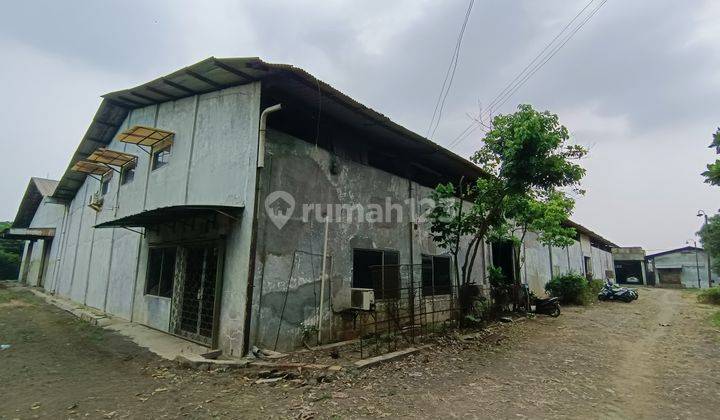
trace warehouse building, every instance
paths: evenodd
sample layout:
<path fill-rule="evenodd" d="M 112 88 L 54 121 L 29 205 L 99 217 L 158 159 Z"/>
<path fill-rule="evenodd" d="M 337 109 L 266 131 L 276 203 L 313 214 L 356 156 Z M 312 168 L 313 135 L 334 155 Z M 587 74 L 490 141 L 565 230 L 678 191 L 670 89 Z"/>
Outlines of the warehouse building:
<path fill-rule="evenodd" d="M 310 339 L 328 342 L 357 336 L 367 310 L 409 302 L 410 324 L 416 324 L 416 311 L 446 319 L 454 304 L 453 265 L 447 253 L 436 246 L 422 217 L 425 201 L 436 184 L 485 176 L 476 165 L 393 122 L 297 68 L 251 58 L 209 59 L 134 88 L 106 95 L 59 182 L 32 179 L 12 227 L 5 235 L 27 240 L 22 280 L 68 299 L 234 355 L 245 354 L 251 345 L 287 351 Z M 577 244 L 564 250 L 546 249 L 529 239 L 522 279 L 539 289 L 554 273 L 576 270 L 594 277 L 610 275 L 613 265 L 607 241 L 574 223 L 578 233 Z M 482 246 L 474 267 L 474 282 L 485 285 L 486 267 L 494 261 L 501 264 L 503 250 Z"/>

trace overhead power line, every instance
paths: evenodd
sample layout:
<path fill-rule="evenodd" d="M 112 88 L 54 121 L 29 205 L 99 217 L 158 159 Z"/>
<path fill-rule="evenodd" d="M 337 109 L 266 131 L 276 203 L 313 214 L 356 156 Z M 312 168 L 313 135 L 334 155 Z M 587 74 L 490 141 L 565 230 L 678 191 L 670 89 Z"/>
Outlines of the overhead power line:
<path fill-rule="evenodd" d="M 446 99 L 450 91 L 458 64 L 461 47 L 465 32 L 474 4 L 474 0 L 470 0 L 456 43 L 455 47 L 451 56 L 451 59 L 442 84 L 441 90 L 437 99 L 431 120 L 428 127 L 426 137 L 431 139 L 438 127 L 441 119 Z"/>
<path fill-rule="evenodd" d="M 523 69 L 502 91 L 495 96 L 486 110 L 480 112 L 477 119 L 469 124 L 464 130 L 448 143 L 446 147 L 450 148 L 459 144 L 472 134 L 476 130 L 482 126 L 485 119 L 492 116 L 494 112 L 501 107 L 536 73 L 566 45 L 573 37 L 605 4 L 609 0 L 602 0 L 574 26 L 573 25 L 596 0 L 590 0 L 550 42 Z"/>

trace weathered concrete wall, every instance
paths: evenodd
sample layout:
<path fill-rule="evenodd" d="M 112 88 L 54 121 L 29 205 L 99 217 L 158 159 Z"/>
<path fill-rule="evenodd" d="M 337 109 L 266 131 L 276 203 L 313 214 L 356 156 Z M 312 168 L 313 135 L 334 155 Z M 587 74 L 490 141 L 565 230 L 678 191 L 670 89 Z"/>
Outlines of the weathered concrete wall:
<path fill-rule="evenodd" d="M 704 251 L 697 252 L 697 259 L 695 250 L 685 250 L 654 257 L 654 268 L 659 271 L 664 268 L 681 268 L 681 281 L 684 287 L 689 288 L 698 288 L 698 271 L 699 269 L 700 288 L 708 288 L 707 256 Z M 713 284 L 716 285 L 720 278 L 717 273 L 712 272 L 712 276 Z"/>
<path fill-rule="evenodd" d="M 31 251 L 23 253 L 20 273 L 22 276 L 23 270 L 27 270 L 25 280 L 29 286 L 47 285 L 48 281 L 51 281 L 53 273 L 55 269 L 56 256 L 59 249 L 58 241 L 51 239 L 46 240 L 36 240 L 33 245 Z M 31 228 L 56 228 L 56 235 L 60 234 L 64 216 L 64 206 L 56 203 L 48 198 L 43 198 L 29 226 Z"/>
<path fill-rule="evenodd" d="M 523 253 L 524 261 L 521 268 L 521 274 L 523 277 L 523 281 L 537 296 L 544 296 L 544 286 L 550 279 L 552 275 L 551 270 L 549 249 L 538 241 L 537 236 L 534 232 L 527 232 L 523 244 Z"/>
<path fill-rule="evenodd" d="M 120 174 L 114 173 L 101 212 L 96 212 L 87 206 L 89 197 L 99 189 L 99 182 L 89 176 L 68 207 L 60 238 L 52 243 L 58 248 L 52 283 L 49 288 L 60 295 L 124 318 L 138 321 L 159 329 L 167 330 L 170 311 L 169 299 L 144 296 L 144 290 L 148 241 L 142 235 L 122 229 L 94 229 L 96 224 L 162 207 L 177 205 L 227 205 L 251 208 L 253 200 L 260 94 L 260 83 L 253 83 L 130 111 L 120 130 L 136 125 L 152 126 L 173 131 L 175 135 L 170 163 L 154 171 L 150 171 L 150 156 L 135 146 L 114 140 L 106 147 L 138 156 L 134 180 L 120 187 Z M 242 218 L 227 240 L 221 320 L 221 348 L 238 351 L 241 345 L 244 299 L 250 243 L 250 218 Z"/>
<path fill-rule="evenodd" d="M 18 281 L 22 283 L 27 283 L 27 274 L 30 257 L 32 250 L 32 241 L 24 241 L 23 252 L 18 275 Z"/>
<path fill-rule="evenodd" d="M 328 281 L 323 313 L 323 335 L 325 342 L 343 338 L 341 333 L 349 329 L 352 323 L 342 319 L 338 312 L 348 308 L 352 281 L 353 249 L 357 248 L 399 251 L 399 264 L 421 264 L 421 254 L 440 255 L 446 253 L 436 247 L 429 235 L 429 226 L 410 219 L 410 197 L 416 200 L 415 215 L 421 214 L 421 204 L 416 202 L 428 197 L 430 189 L 403 178 L 340 156 L 293 137 L 277 131 L 270 131 L 268 138 L 268 156 L 262 178 L 261 204 L 271 192 L 284 191 L 294 198 L 295 206 L 287 223 L 280 229 L 270 221 L 264 208 L 260 210 L 252 325 L 253 345 L 273 348 L 279 332 L 278 349 L 287 349 L 301 345 L 303 325 L 317 326 L 321 294 L 320 285 L 324 232 L 323 214 L 306 213 L 311 219 L 303 221 L 303 205 L 321 204 L 324 212 L 327 204 L 358 204 L 367 209 L 373 204 L 386 209 L 386 199 L 395 209 L 390 221 L 360 222 L 356 211 L 348 223 L 345 211 L 340 223 L 333 217 L 328 229 Z M 477 259 L 474 273 L 477 283 L 483 282 L 484 263 L 481 255 Z M 415 281 L 420 282 L 418 270 Z"/>
<path fill-rule="evenodd" d="M 613 258 L 611 253 L 590 245 L 590 239 L 584 234 L 580 234 L 580 240 L 565 248 L 552 247 L 552 251 L 537 240 L 537 234 L 528 231 L 525 238 L 523 247 L 524 263 L 521 271 L 524 281 L 535 294 L 543 296 L 545 284 L 554 276 L 571 272 L 586 275 L 584 257 L 591 257 L 592 273 L 594 279 L 605 279 L 605 270 L 614 270 Z"/>

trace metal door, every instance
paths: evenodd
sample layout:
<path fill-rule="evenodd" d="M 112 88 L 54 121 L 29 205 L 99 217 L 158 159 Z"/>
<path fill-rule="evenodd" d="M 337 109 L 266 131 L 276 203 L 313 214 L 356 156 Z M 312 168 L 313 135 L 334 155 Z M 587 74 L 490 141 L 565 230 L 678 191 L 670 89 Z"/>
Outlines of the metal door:
<path fill-rule="evenodd" d="M 216 290 L 218 286 L 218 277 L 220 248 L 216 243 L 203 245 L 183 247 L 184 263 L 183 281 L 178 319 L 176 325 L 178 334 L 208 345 L 213 345 L 213 338 L 216 319 Z"/>

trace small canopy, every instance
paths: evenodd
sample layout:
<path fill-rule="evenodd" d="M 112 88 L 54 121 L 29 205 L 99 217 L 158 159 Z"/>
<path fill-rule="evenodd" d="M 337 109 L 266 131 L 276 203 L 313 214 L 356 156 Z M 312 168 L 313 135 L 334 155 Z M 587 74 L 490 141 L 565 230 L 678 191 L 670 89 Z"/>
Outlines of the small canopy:
<path fill-rule="evenodd" d="M 51 238 L 55 236 L 55 228 L 8 228 L 0 232 L 0 238 L 4 239 L 25 240 L 34 240 Z"/>
<path fill-rule="evenodd" d="M 115 166 L 122 167 L 137 160 L 137 156 L 118 151 L 103 148 L 99 148 L 92 153 L 86 160 L 86 161 Z"/>
<path fill-rule="evenodd" d="M 71 169 L 73 171 L 87 174 L 92 175 L 96 175 L 103 176 L 108 172 L 112 170 L 109 166 L 101 163 L 84 160 L 80 160 L 75 163 Z"/>
<path fill-rule="evenodd" d="M 135 126 L 120 133 L 117 138 L 118 141 L 153 148 L 159 143 L 165 141 L 171 141 L 175 133 L 169 131 L 163 130 L 157 128 L 141 126 Z"/>
<path fill-rule="evenodd" d="M 191 206 L 173 206 L 160 208 L 146 211 L 136 214 L 98 224 L 94 228 L 135 227 L 152 227 L 172 222 L 183 219 L 206 216 L 214 214 L 219 214 L 232 219 L 238 219 L 243 211 L 243 207 L 231 206 Z"/>

